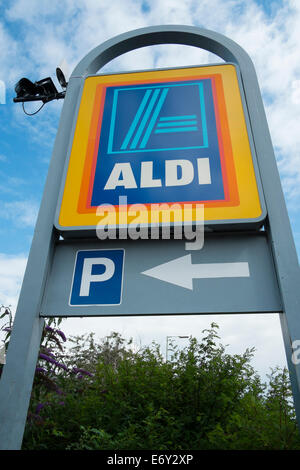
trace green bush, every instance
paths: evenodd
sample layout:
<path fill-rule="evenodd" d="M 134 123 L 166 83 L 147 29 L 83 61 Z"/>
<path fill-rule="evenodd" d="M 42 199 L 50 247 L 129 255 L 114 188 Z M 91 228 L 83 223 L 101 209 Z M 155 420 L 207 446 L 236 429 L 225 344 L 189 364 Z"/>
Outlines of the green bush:
<path fill-rule="evenodd" d="M 51 379 L 55 386 L 50 387 L 36 376 L 22 449 L 117 450 L 174 450 L 219 449 L 300 449 L 300 441 L 291 394 L 287 370 L 276 369 L 271 372 L 267 384 L 263 383 L 251 365 L 254 349 L 247 349 L 243 355 L 226 354 L 225 347 L 218 343 L 217 324 L 212 324 L 210 330 L 204 330 L 204 336 L 200 342 L 191 337 L 188 348 L 180 351 L 175 348 L 170 361 L 166 362 L 160 353 L 158 345 L 154 344 L 139 351 L 133 351 L 131 344 L 115 333 L 99 344 L 94 341 L 93 335 L 73 338 L 73 345 L 63 357 L 65 368 L 59 368 Z"/>

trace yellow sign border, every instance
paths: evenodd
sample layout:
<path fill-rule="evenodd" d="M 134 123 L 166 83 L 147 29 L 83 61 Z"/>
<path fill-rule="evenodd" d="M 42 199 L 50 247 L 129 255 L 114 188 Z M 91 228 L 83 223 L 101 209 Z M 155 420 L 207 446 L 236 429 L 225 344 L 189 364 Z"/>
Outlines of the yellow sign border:
<path fill-rule="evenodd" d="M 67 171 L 58 219 L 55 224 L 58 229 L 62 230 L 66 229 L 95 228 L 99 223 L 100 217 L 94 212 L 83 213 L 78 211 L 78 203 L 82 186 L 85 161 L 89 146 L 94 144 L 90 135 L 91 122 L 97 87 L 101 86 L 113 86 L 117 84 L 135 84 L 168 79 L 185 79 L 192 76 L 202 77 L 215 74 L 221 76 L 224 93 L 224 98 L 234 166 L 235 170 L 239 202 L 234 205 L 218 207 L 204 207 L 204 215 L 205 223 L 218 223 L 222 222 L 231 223 L 238 221 L 260 221 L 264 216 L 259 194 L 251 152 L 250 145 L 235 64 L 219 65 L 174 69 L 92 76 L 86 78 L 83 88 Z M 182 210 L 174 211 L 173 222 L 182 222 Z M 148 210 L 138 222 L 148 223 Z M 195 221 L 195 212 L 191 210 L 188 220 Z"/>

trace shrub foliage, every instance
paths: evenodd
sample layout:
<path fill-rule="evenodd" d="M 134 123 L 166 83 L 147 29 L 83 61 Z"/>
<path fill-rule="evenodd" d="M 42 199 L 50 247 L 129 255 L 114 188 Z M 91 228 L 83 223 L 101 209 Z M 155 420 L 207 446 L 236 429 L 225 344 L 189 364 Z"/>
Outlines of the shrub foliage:
<path fill-rule="evenodd" d="M 208 330 L 204 330 L 202 340 L 191 337 L 185 350 L 178 350 L 173 344 L 173 355 L 167 363 L 156 343 L 136 351 L 131 343 L 115 332 L 100 342 L 95 341 L 93 334 L 71 338 L 71 346 L 65 349 L 62 344 L 66 339 L 53 319 L 51 324 L 45 327 L 34 383 L 22 449 L 47 450 L 183 450 L 226 449 L 268 450 L 273 449 L 300 449 L 300 442 L 287 369 L 276 368 L 270 372 L 267 383 L 263 382 L 251 365 L 254 349 L 247 349 L 242 355 L 226 353 L 225 347 L 219 343 L 218 326 L 214 322 Z"/>

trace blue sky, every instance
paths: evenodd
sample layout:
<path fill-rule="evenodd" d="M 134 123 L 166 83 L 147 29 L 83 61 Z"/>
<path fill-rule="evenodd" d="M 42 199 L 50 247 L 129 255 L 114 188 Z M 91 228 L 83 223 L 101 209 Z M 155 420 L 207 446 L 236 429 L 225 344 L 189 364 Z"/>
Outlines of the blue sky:
<path fill-rule="evenodd" d="M 53 102 L 47 105 L 34 117 L 24 115 L 21 105 L 13 104 L 14 85 L 23 75 L 34 81 L 50 75 L 58 86 L 55 76 L 55 68 L 63 59 L 68 63 L 70 72 L 82 57 L 98 44 L 120 33 L 141 27 L 162 24 L 183 24 L 199 26 L 219 32 L 238 42 L 250 55 L 256 67 L 260 84 L 298 253 L 300 252 L 300 162 L 299 151 L 300 143 L 299 120 L 300 92 L 300 53 L 298 44 L 300 23 L 300 3 L 296 0 L 275 1 L 245 0 L 154 0 L 149 1 L 123 0 L 48 1 L 44 0 L 0 0 L 0 79 L 6 83 L 6 104 L 0 104 L 0 130 L 1 134 L 0 157 L 0 303 L 16 306 L 18 295 L 53 146 L 62 102 Z M 118 330 L 128 336 L 133 336 L 136 342 L 149 342 L 154 339 L 164 344 L 166 335 L 200 333 L 213 319 L 220 323 L 223 342 L 231 344 L 232 351 L 241 352 L 248 346 L 255 345 L 258 350 L 257 367 L 264 373 L 267 365 L 285 364 L 279 323 L 277 315 L 261 316 L 198 317 L 162 319 L 158 330 L 156 318 L 69 320 L 64 324 L 66 332 L 72 334 L 83 331 L 95 331 L 100 337 L 112 330 Z M 158 46 L 129 53 L 107 65 L 105 72 L 202 64 L 220 61 L 210 54 L 182 46 Z M 26 107 L 33 112 L 38 105 L 34 103 Z"/>

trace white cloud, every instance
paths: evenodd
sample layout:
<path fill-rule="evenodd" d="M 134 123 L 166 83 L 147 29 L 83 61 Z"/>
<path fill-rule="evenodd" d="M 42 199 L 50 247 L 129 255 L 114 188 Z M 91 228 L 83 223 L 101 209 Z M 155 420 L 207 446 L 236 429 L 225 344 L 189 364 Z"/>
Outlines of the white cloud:
<path fill-rule="evenodd" d="M 0 190 L 1 198 L 4 199 L 0 203 L 0 215 L 4 208 L 3 204 L 5 203 L 4 198 L 10 197 L 11 198 L 17 198 L 17 194 L 20 198 L 20 190 L 23 190 L 26 183 L 26 181 L 18 176 L 12 176 L 3 171 L 0 170 L 0 181 L 1 179 Z"/>
<path fill-rule="evenodd" d="M 7 306 L 11 305 L 14 312 L 16 306 L 19 293 L 25 269 L 27 260 L 24 255 L 8 255 L 0 252 L 0 304 Z"/>
<path fill-rule="evenodd" d="M 52 150 L 57 129 L 58 124 L 57 119 L 63 103 L 62 100 L 58 101 L 56 100 L 46 104 L 36 116 L 30 117 L 25 114 L 20 106 L 15 106 L 13 109 L 13 119 L 11 127 L 17 132 L 22 133 L 26 132 L 30 137 L 33 143 L 35 143 L 44 148 L 48 147 Z M 33 102 L 31 103 L 25 103 L 25 110 L 29 113 L 33 113 L 41 107 L 41 102 Z"/>
<path fill-rule="evenodd" d="M 22 53 L 22 45 L 12 36 L 7 27 L 0 21 L 0 59 L 1 65 L 0 74 L 0 78 L 5 84 L 7 88 L 13 84 L 14 84 L 17 79 L 21 77 L 24 72 L 27 68 L 27 61 L 26 54 Z"/>
<path fill-rule="evenodd" d="M 0 218 L 11 220 L 16 227 L 34 227 L 38 211 L 38 204 L 34 202 L 30 201 L 14 201 L 12 202 L 5 202 L 1 204 L 0 211 Z"/>

